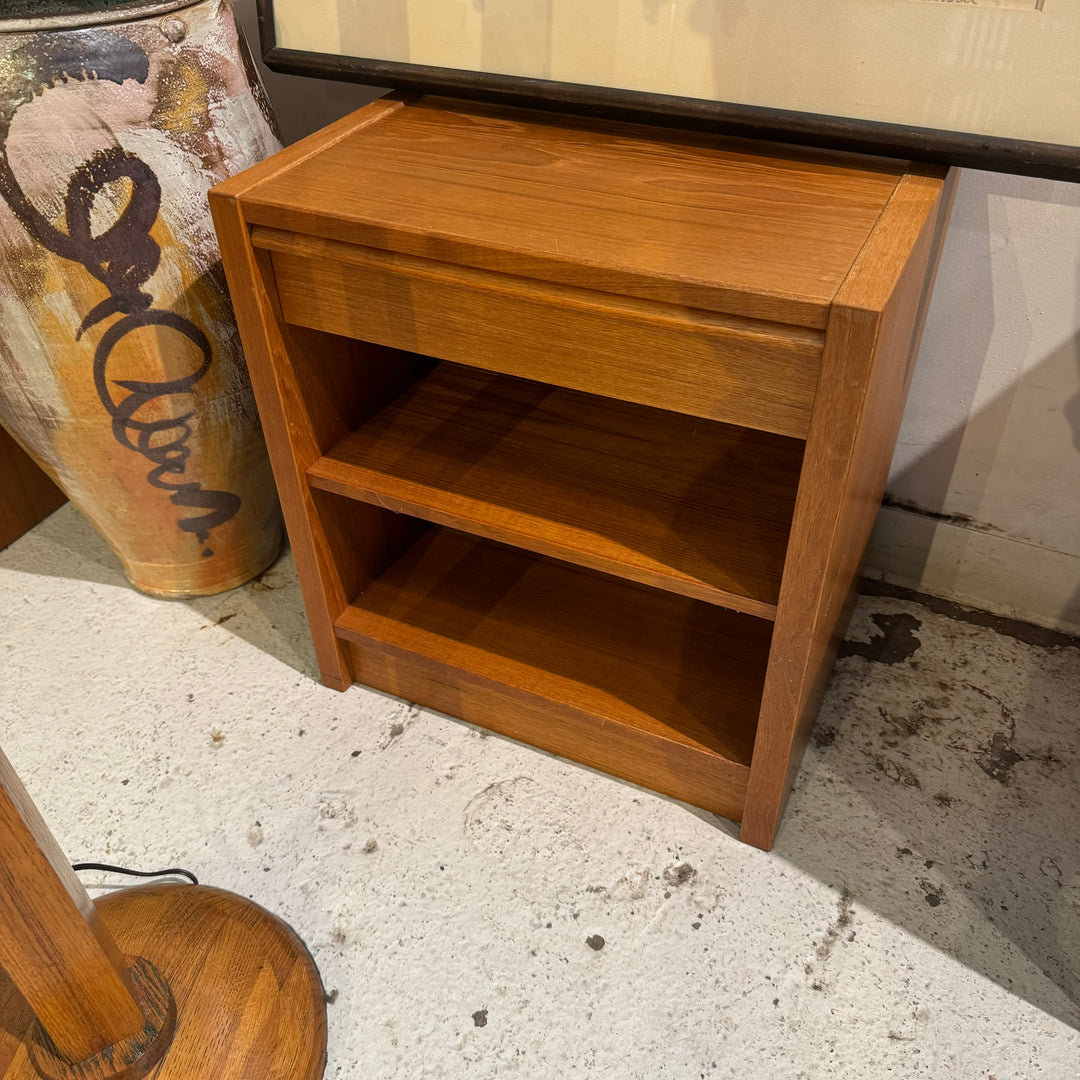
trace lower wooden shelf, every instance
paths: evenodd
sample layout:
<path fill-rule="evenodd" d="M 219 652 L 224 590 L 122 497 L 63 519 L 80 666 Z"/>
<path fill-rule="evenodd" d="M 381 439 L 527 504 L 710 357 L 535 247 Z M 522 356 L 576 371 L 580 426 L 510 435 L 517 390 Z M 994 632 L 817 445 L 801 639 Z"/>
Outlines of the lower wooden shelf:
<path fill-rule="evenodd" d="M 439 527 L 430 529 L 348 607 L 336 623 L 337 634 L 349 643 L 359 681 L 629 779 L 737 820 L 741 818 L 772 630 L 770 622 Z"/>

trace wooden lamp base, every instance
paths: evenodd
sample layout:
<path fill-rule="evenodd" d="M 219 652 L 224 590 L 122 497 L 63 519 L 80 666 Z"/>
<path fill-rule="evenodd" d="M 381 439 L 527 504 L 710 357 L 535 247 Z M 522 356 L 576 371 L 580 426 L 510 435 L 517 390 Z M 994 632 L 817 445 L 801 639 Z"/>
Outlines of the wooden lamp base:
<path fill-rule="evenodd" d="M 162 883 L 122 890 L 96 901 L 96 910 L 129 964 L 148 1019 L 145 1030 L 91 1058 L 72 1064 L 59 1053 L 14 985 L 0 972 L 0 1080 L 134 1080 L 151 1075 L 155 1080 L 318 1080 L 323 1074 L 326 1052 L 326 1005 L 320 976 L 304 944 L 286 924 L 248 899 L 216 888 L 174 883 Z"/>

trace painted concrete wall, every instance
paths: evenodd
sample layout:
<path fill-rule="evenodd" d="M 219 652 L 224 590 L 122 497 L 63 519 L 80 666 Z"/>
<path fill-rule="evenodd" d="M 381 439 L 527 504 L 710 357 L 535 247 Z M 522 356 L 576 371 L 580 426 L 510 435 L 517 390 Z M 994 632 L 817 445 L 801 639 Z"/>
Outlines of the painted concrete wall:
<path fill-rule="evenodd" d="M 892 468 L 886 500 L 867 559 L 867 574 L 970 605 L 1080 633 L 1080 186 L 967 171 L 962 176 L 921 353 Z M 373 99 L 373 88 L 276 75 L 263 71 L 288 143 Z M 236 0 L 254 51 L 259 52 L 254 0 Z"/>
<path fill-rule="evenodd" d="M 903 585 L 1050 626 L 1080 631 L 1080 186 L 970 171 L 962 176 L 918 364 L 893 463 L 886 504 L 871 542 L 867 572 Z"/>

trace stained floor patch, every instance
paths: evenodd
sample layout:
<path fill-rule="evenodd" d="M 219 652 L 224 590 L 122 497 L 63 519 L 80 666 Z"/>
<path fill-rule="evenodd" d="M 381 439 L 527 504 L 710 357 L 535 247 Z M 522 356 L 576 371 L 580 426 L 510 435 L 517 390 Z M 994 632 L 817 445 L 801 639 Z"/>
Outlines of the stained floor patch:
<path fill-rule="evenodd" d="M 956 622 L 993 631 L 996 635 L 1009 637 L 1026 644 L 1042 648 L 1070 648 L 1080 650 L 1080 637 L 1065 632 L 1043 627 L 979 610 L 888 583 L 864 578 L 860 583 L 860 592 L 864 598 L 887 597 L 909 602 L 924 610 L 943 616 Z"/>
<path fill-rule="evenodd" d="M 1005 634 L 950 613 L 942 615 L 916 604 L 881 597 L 859 602 L 846 652 L 872 662 L 837 664 L 817 725 L 828 737 L 812 740 L 791 807 L 800 821 L 798 836 L 792 836 L 790 811 L 777 848 L 824 881 L 844 883 L 860 908 L 873 910 L 1080 1031 L 1080 725 L 1080 651 L 1055 641 L 1045 648 L 1018 632 Z M 896 657 L 919 642 L 906 662 L 873 662 L 874 656 Z"/>
<path fill-rule="evenodd" d="M 845 889 L 837 900 L 837 915 L 826 931 L 822 941 L 816 951 L 817 959 L 822 962 L 828 960 L 837 944 L 845 934 L 849 933 L 854 919 L 852 895 Z"/>
<path fill-rule="evenodd" d="M 684 862 L 665 869 L 663 877 L 666 884 L 672 887 L 676 887 L 684 885 L 694 880 L 697 873 L 696 869 L 688 863 Z"/>
<path fill-rule="evenodd" d="M 1025 760 L 1024 756 L 1016 751 L 1012 743 L 1012 736 L 1001 732 L 995 732 L 991 737 L 989 743 L 975 754 L 975 761 L 987 775 L 1006 787 L 1012 782 L 1015 766 Z"/>
<path fill-rule="evenodd" d="M 858 656 L 870 661 L 890 665 L 899 664 L 911 658 L 918 650 L 921 643 L 916 633 L 922 626 L 921 621 L 908 612 L 887 614 L 875 613 L 870 617 L 881 632 L 871 636 L 870 642 L 844 641 L 839 652 L 840 657 Z"/>

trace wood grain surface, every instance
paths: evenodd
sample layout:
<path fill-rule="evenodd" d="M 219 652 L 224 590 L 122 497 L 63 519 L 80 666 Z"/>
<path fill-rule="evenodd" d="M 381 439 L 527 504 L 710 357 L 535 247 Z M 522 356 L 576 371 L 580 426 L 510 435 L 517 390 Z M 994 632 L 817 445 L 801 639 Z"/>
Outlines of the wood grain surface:
<path fill-rule="evenodd" d="M 90 1058 L 142 1030 L 145 1021 L 127 965 L 84 888 L 62 852 L 5 755 L 0 750 L 0 963 L 58 1048 L 72 1062 Z"/>
<path fill-rule="evenodd" d="M 246 898 L 204 886 L 164 883 L 120 890 L 97 901 L 99 916 L 125 955 L 146 958 L 161 973 L 176 1004 L 177 1024 L 170 1046 L 148 1075 L 155 1080 L 320 1080 L 326 1059 L 326 1008 L 321 980 L 306 948 L 285 924 Z M 43 1080 L 42 1068 L 50 1069 L 33 1044 L 33 1015 L 10 981 L 0 972 L 0 1077 L 4 1080 Z M 45 1080 L 94 1080 L 94 1075 L 78 1065 L 64 1072 L 44 1073 Z M 143 1074 L 138 1069 L 115 1072 L 113 1080 L 133 1080 Z"/>
<path fill-rule="evenodd" d="M 541 113 L 424 97 L 333 143 L 291 168 L 280 170 L 245 199 L 248 222 L 527 277 L 791 324 L 824 328 L 833 299 L 903 171 L 903 163 L 766 146 L 665 129 L 551 116 Z"/>
<path fill-rule="evenodd" d="M 0 751 L 0 1079 L 5 1080 L 136 1080 L 151 1075 L 158 1080 L 319 1080 L 325 1063 L 326 1021 L 322 983 L 306 947 L 285 924 L 246 898 L 211 888 L 167 883 L 122 890 L 93 903 L 4 754 Z"/>
<path fill-rule="evenodd" d="M 342 691 L 354 682 L 349 657 L 335 636 L 332 623 L 357 589 L 399 549 L 395 530 L 380 518 L 378 528 L 364 529 L 360 514 L 369 519 L 376 515 L 354 505 L 315 504 L 303 472 L 378 402 L 394 393 L 395 367 L 376 362 L 377 348 L 286 325 L 281 317 L 269 254 L 253 250 L 240 197 L 270 178 L 403 107 L 403 98 L 391 95 L 210 190 L 210 205 L 295 561 L 323 682 Z"/>
<path fill-rule="evenodd" d="M 289 160 L 233 187 L 226 261 L 248 261 L 229 278 L 265 297 L 240 324 L 253 338 L 270 421 L 285 500 L 311 560 L 297 551 L 325 681 L 342 687 L 353 674 L 363 682 L 534 743 L 743 821 L 743 839 L 769 848 L 816 710 L 884 483 L 948 212 L 942 172 L 893 161 L 784 149 L 634 125 L 426 98 L 365 109 Z M 376 353 L 354 371 L 367 415 L 350 419 L 349 364 L 336 359 L 338 334 L 396 349 L 384 362 L 403 374 L 396 401 L 378 390 Z M 454 362 L 427 374 L 403 358 L 416 354 Z M 425 520 L 436 527 L 406 550 Z M 722 611 L 722 603 L 764 619 Z"/>
<path fill-rule="evenodd" d="M 566 707 L 605 723 L 638 729 L 665 741 L 700 749 L 743 766 L 749 764 L 771 624 L 709 605 L 436 527 L 430 530 L 348 608 L 337 623 L 339 633 L 359 645 L 368 639 L 441 662 L 447 673 L 471 672 L 554 705 Z"/>
<path fill-rule="evenodd" d="M 828 332 L 821 390 L 816 401 L 793 523 L 741 835 L 748 842 L 767 849 L 772 843 L 847 621 L 859 568 L 878 512 L 918 348 L 957 178 L 931 168 L 904 176 L 838 298 Z"/>
<path fill-rule="evenodd" d="M 308 482 L 319 488 L 700 599 L 766 618 L 774 617 L 802 453 L 799 441 L 445 363 L 341 441 L 308 469 Z"/>
<path fill-rule="evenodd" d="M 465 268 L 324 240 L 305 239 L 261 229 L 253 232 L 252 243 L 274 249 L 273 266 L 284 321 L 518 376 L 797 437 L 806 436 L 823 343 L 819 333 L 633 299 Z"/>
<path fill-rule="evenodd" d="M 741 816 L 768 640 L 769 623 L 441 530 L 432 530 L 341 616 L 338 630 L 350 643 L 357 676 L 368 685 L 453 715 L 738 820 Z"/>
<path fill-rule="evenodd" d="M 606 721 L 575 709 L 560 706 L 470 670 L 459 669 L 406 648 L 368 639 L 361 643 L 349 642 L 353 663 L 365 684 L 520 741 L 739 822 L 742 815 L 749 769 L 701 748 L 661 738 L 643 728 Z M 536 689 L 542 693 L 545 684 L 539 682 Z"/>
<path fill-rule="evenodd" d="M 66 502 L 66 497 L 5 430 L 0 427 L 0 551 Z"/>

